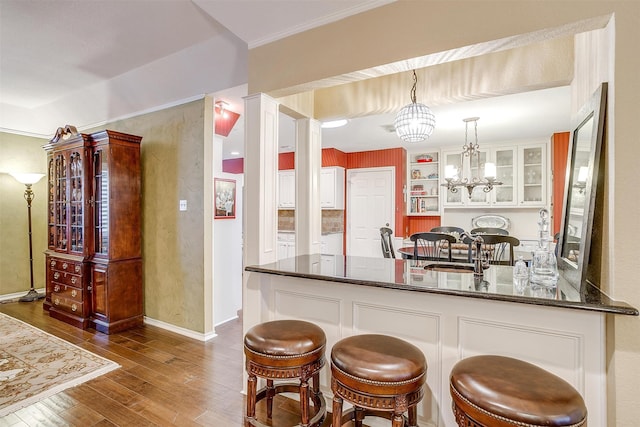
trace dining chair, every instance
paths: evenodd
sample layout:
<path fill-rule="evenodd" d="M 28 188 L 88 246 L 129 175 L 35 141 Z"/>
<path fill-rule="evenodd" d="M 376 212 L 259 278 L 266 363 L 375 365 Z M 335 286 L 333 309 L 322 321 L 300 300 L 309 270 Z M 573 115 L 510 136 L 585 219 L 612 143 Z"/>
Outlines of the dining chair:
<path fill-rule="evenodd" d="M 506 230 L 501 228 L 489 227 L 477 227 L 479 228 L 474 228 L 469 232 L 472 234 L 490 234 L 509 235 L 509 232 Z"/>
<path fill-rule="evenodd" d="M 380 229 L 382 253 L 384 258 L 396 258 L 392 242 L 392 237 L 393 232 L 390 228 L 386 227 L 381 227 Z"/>
<path fill-rule="evenodd" d="M 415 233 L 410 236 L 410 240 L 414 243 L 414 253 L 413 258 L 420 260 L 442 260 L 446 253 L 446 258 L 448 261 L 452 261 L 452 254 L 451 245 L 457 241 L 455 237 L 447 233 L 429 232 L 422 232 L 420 233 Z"/>
<path fill-rule="evenodd" d="M 485 255 L 489 263 L 493 265 L 502 265 L 513 266 L 515 263 L 513 248 L 520 245 L 520 241 L 516 237 L 502 234 L 481 234 L 483 241 L 481 248 L 482 253 Z M 469 257 L 468 261 L 472 263 L 472 255 L 474 251 L 472 247 L 473 241 L 466 235 L 463 239 L 464 243 L 468 244 Z"/>

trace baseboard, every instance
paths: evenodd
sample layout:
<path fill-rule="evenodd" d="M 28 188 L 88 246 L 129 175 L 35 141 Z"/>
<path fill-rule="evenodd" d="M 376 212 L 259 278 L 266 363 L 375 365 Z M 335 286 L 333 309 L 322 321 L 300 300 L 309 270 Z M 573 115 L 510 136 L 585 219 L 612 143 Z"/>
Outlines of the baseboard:
<path fill-rule="evenodd" d="M 153 326 L 163 329 L 191 338 L 201 341 L 205 342 L 217 336 L 216 332 L 206 333 L 208 334 L 198 332 L 164 322 L 144 316 L 144 323 Z"/>
<path fill-rule="evenodd" d="M 16 293 L 0 295 L 0 303 L 5 302 L 13 302 L 15 299 L 16 301 L 22 296 L 26 295 L 29 290 L 25 290 L 25 291 L 16 292 Z M 44 294 L 45 290 L 45 288 L 40 288 L 35 290 L 38 292 Z"/>

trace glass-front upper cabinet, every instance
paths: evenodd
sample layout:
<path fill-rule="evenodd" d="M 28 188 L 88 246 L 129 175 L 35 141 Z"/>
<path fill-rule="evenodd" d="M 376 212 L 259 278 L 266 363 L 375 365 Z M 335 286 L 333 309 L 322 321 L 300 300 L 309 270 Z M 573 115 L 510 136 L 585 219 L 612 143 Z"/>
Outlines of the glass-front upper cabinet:
<path fill-rule="evenodd" d="M 502 185 L 496 186 L 491 193 L 492 195 L 491 204 L 505 206 L 515 206 L 517 198 L 517 149 L 514 147 L 505 147 L 503 148 L 497 148 L 493 150 L 493 156 L 496 166 L 496 180 L 502 182 Z"/>
<path fill-rule="evenodd" d="M 83 156 L 81 150 L 55 153 L 49 160 L 48 217 L 48 247 L 57 251 L 82 253 L 84 248 L 84 218 L 83 214 L 84 186 Z"/>
<path fill-rule="evenodd" d="M 107 156 L 104 149 L 100 148 L 96 148 L 93 154 L 93 158 L 94 200 L 94 235 L 95 253 L 101 255 L 108 255 L 109 241 L 109 195 L 108 176 L 109 174 Z"/>
<path fill-rule="evenodd" d="M 544 206 L 547 200 L 547 183 L 550 175 L 547 163 L 546 146 L 543 144 L 533 144 L 519 147 L 519 159 L 520 165 L 518 178 L 520 183 L 519 188 L 519 198 L 521 206 Z"/>
<path fill-rule="evenodd" d="M 443 204 L 446 206 L 464 206 L 463 199 L 463 192 L 467 189 L 458 189 L 458 191 L 454 193 L 450 191 L 445 187 L 441 187 L 443 192 Z M 462 171 L 462 161 L 460 151 L 456 152 L 443 152 L 442 157 L 444 161 L 442 165 L 443 172 L 447 166 L 453 166 L 458 171 Z M 446 183 L 445 179 L 441 179 L 441 183 Z"/>

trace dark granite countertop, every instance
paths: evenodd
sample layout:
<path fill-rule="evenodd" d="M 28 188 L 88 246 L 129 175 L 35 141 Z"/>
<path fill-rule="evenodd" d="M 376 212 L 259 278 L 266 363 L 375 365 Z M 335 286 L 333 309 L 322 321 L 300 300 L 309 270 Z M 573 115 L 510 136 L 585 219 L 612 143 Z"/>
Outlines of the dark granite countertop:
<path fill-rule="evenodd" d="M 404 291 L 423 292 L 489 300 L 528 304 L 638 316 L 639 310 L 623 302 L 613 300 L 590 283 L 584 283 L 581 290 L 575 290 L 561 275 L 557 288 L 550 290 L 544 288 L 527 286 L 523 293 L 515 290 L 512 283 L 512 266 L 491 266 L 484 271 L 483 281 L 475 280 L 473 273 L 459 273 L 425 270 L 424 266 L 435 262 L 409 260 L 357 257 L 348 257 L 336 255 L 319 255 L 315 254 L 285 259 L 274 263 L 256 266 L 246 266 L 246 271 L 359 285 L 396 289 Z"/>

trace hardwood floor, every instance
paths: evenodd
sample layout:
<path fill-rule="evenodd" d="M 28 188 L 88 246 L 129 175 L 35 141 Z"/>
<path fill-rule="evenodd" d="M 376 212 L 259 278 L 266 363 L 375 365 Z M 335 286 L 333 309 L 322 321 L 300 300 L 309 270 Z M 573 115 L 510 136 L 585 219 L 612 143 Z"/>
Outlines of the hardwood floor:
<path fill-rule="evenodd" d="M 186 426 L 243 426 L 244 398 L 242 393 L 243 349 L 241 320 L 232 321 L 217 328 L 218 336 L 205 343 L 147 325 L 120 333 L 108 335 L 92 330 L 81 330 L 49 317 L 42 309 L 42 301 L 31 303 L 0 303 L 0 311 L 94 353 L 119 363 L 121 368 L 52 396 L 0 419 L 0 426 Z M 289 426 L 297 424 L 297 402 L 278 397 L 275 402 L 273 426 Z M 264 411 L 259 403 L 257 410 L 260 417 Z"/>

